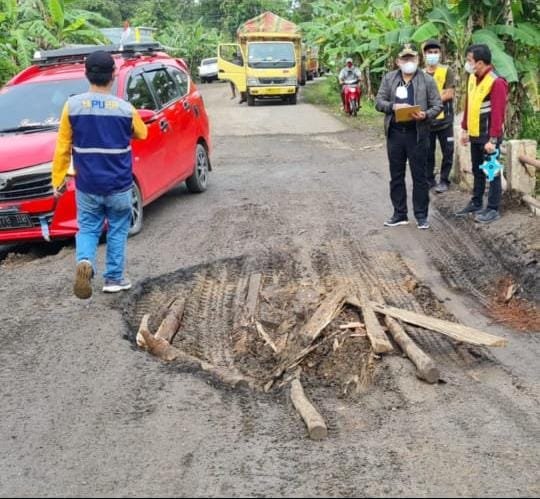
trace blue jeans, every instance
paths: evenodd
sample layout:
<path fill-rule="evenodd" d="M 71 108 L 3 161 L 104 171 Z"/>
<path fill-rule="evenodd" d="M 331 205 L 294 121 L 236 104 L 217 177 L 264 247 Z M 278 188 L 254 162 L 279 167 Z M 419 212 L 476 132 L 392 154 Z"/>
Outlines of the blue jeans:
<path fill-rule="evenodd" d="M 79 230 L 76 236 L 76 261 L 86 260 L 90 261 L 95 273 L 96 269 L 96 256 L 99 239 L 102 233 L 105 221 L 109 224 L 106 236 L 107 245 L 106 252 L 106 270 L 103 277 L 110 280 L 121 280 L 124 276 L 124 271 L 127 237 L 131 222 L 132 211 L 132 189 L 124 192 L 104 196 L 84 193 L 78 190 L 76 191 L 77 215 Z"/>

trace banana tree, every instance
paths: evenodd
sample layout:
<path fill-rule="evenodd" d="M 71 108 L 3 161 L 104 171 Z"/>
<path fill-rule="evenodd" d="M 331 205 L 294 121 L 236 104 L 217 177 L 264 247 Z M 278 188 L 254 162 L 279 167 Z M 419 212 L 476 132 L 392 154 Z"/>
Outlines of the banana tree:
<path fill-rule="evenodd" d="M 38 48 L 48 49 L 58 47 L 66 43 L 97 43 L 105 40 L 96 27 L 108 25 L 108 21 L 98 14 L 78 9 L 74 5 L 74 0 L 0 0 L 0 83 L 18 70 L 27 66 L 31 63 L 32 53 Z"/>

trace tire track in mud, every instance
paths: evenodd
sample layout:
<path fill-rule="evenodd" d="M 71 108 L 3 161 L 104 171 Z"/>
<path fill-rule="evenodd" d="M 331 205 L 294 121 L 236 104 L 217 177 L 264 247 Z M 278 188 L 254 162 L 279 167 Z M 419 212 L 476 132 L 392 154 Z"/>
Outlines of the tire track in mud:
<path fill-rule="evenodd" d="M 408 284 L 415 281 L 414 275 L 398 253 L 389 251 L 382 239 L 379 244 L 375 235 L 368 240 L 364 239 L 362 246 L 343 230 L 339 238 L 335 238 L 334 229 L 329 228 L 328 244 L 314 253 L 315 266 L 319 267 L 319 272 L 326 275 L 327 280 L 340 276 L 350 282 L 358 290 L 361 282 L 368 292 L 373 288 L 378 288 L 387 302 L 391 305 L 421 313 L 434 314 L 447 319 L 452 318 L 441 305 L 433 307 L 438 302 L 429 288 L 422 288 L 424 302 L 428 304 L 428 311 L 420 303 L 413 292 L 407 289 Z M 409 327 L 413 337 L 426 352 L 435 357 L 437 361 L 444 362 L 445 367 L 465 368 L 471 364 L 458 350 L 456 344 L 445 336 L 418 328 Z M 321 254 L 325 254 L 329 260 L 326 266 L 321 261 Z"/>

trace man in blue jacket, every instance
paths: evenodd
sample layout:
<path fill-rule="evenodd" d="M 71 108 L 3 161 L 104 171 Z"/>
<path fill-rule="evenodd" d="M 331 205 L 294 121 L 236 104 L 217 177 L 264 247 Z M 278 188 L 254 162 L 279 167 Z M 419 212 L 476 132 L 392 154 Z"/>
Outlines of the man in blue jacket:
<path fill-rule="evenodd" d="M 147 127 L 131 104 L 111 94 L 114 77 L 115 62 L 110 54 L 102 50 L 90 53 L 85 62 L 86 76 L 90 83 L 90 91 L 69 98 L 62 112 L 52 170 L 52 182 L 56 197 L 60 194 L 72 157 L 75 170 L 77 217 L 79 230 L 76 236 L 76 273 L 73 292 L 78 298 L 85 299 L 92 295 L 92 278 L 95 272 L 97 247 L 105 222 L 108 223 L 105 279 L 103 291 L 112 293 L 130 289 L 131 284 L 124 274 L 127 237 L 131 222 L 133 173 L 132 168 L 131 138 L 146 139 Z"/>

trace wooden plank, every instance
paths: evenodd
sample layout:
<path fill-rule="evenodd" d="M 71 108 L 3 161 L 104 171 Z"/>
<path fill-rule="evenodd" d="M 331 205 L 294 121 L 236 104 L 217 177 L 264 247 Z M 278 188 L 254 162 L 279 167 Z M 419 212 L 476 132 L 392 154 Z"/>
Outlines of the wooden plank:
<path fill-rule="evenodd" d="M 358 296 L 358 300 L 361 305 L 361 309 L 364 322 L 366 329 L 367 335 L 372 345 L 373 350 L 375 354 L 385 353 L 393 351 L 393 347 L 382 327 L 372 307 L 371 306 L 366 293 L 364 292 Z"/>
<path fill-rule="evenodd" d="M 304 339 L 307 344 L 311 344 L 316 340 L 323 330 L 340 312 L 348 292 L 348 286 L 344 285 L 340 285 L 322 301 L 318 308 L 308 321 L 302 328 L 299 333 L 300 337 Z"/>
<path fill-rule="evenodd" d="M 344 324 L 339 326 L 339 329 L 345 330 L 352 329 L 357 329 L 359 328 L 364 329 L 365 327 L 364 323 L 358 322 L 349 322 L 351 323 Z"/>
<path fill-rule="evenodd" d="M 256 311 L 258 301 L 258 297 L 262 279 L 262 274 L 258 273 L 250 275 L 247 295 L 245 309 L 246 315 L 246 319 L 247 323 L 251 323 L 253 321 Z"/>
<path fill-rule="evenodd" d="M 370 302 L 371 307 L 377 312 L 432 331 L 438 332 L 459 341 L 481 346 L 488 346 L 495 347 L 506 346 L 507 342 L 505 338 L 495 336 L 474 328 L 451 322 L 444 320 L 431 317 L 418 313 L 407 310 L 381 305 L 380 303 Z"/>
<path fill-rule="evenodd" d="M 320 440 L 325 439 L 328 435 L 327 427 L 323 418 L 306 396 L 301 383 L 298 379 L 294 379 L 291 384 L 290 396 L 294 406 L 304 421 L 308 429 L 310 438 L 314 440 Z"/>

